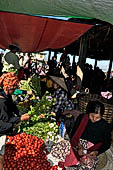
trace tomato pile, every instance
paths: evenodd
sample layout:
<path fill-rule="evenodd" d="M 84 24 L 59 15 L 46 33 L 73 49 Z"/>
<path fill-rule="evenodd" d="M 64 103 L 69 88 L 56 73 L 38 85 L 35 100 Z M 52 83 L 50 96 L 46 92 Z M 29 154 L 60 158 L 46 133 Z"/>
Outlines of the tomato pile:
<path fill-rule="evenodd" d="M 5 155 L 5 159 L 4 166 L 5 170 L 23 170 L 27 169 L 32 170 L 57 170 L 57 165 L 53 166 L 51 166 L 47 159 L 46 155 L 49 153 L 46 148 L 45 143 L 44 145 L 44 140 L 41 139 L 36 137 L 37 136 L 28 135 L 25 133 L 21 133 L 23 134 L 16 134 L 18 135 L 8 137 L 8 139 L 6 143 Z"/>

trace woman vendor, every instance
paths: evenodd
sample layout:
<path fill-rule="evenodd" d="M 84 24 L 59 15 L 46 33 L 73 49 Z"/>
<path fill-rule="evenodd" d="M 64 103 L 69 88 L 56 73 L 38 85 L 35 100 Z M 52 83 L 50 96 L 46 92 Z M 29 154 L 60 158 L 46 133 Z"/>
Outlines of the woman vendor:
<path fill-rule="evenodd" d="M 5 149 L 6 135 L 11 135 L 13 134 L 13 130 L 16 124 L 17 124 L 21 121 L 27 120 L 29 119 L 29 115 L 27 113 L 22 115 L 20 115 L 18 110 L 15 104 L 14 104 L 12 99 L 11 96 L 16 88 L 18 87 L 19 83 L 19 81 L 17 77 L 13 72 L 8 72 L 10 73 L 4 73 L 0 78 L 0 86 L 3 88 L 0 91 L 0 170 L 4 169 L 3 168 L 4 158 Z"/>
<path fill-rule="evenodd" d="M 52 156 L 58 158 L 60 162 L 61 161 L 63 161 L 59 163 L 60 167 L 62 165 L 66 167 L 73 167 L 74 170 L 93 170 L 95 169 L 98 162 L 97 156 L 105 151 L 110 148 L 111 142 L 111 131 L 107 122 L 101 117 L 104 113 L 104 106 L 101 102 L 97 101 L 90 101 L 87 106 L 86 111 L 87 114 L 83 114 L 79 115 L 75 122 L 70 138 L 70 142 L 68 141 L 63 141 L 63 148 L 60 148 L 61 152 L 59 150 L 58 146 L 61 146 L 61 144 L 53 145 L 51 152 Z M 63 152 L 63 154 L 59 153 Z"/>
<path fill-rule="evenodd" d="M 72 101 L 69 99 L 68 94 L 68 90 L 64 80 L 64 78 L 54 76 L 50 76 L 50 77 L 53 81 L 54 90 L 54 94 L 53 97 L 56 98 L 56 102 L 53 107 L 52 110 L 52 111 L 56 113 L 56 115 L 57 121 L 61 115 L 61 113 L 62 113 L 66 110 L 72 110 L 74 109 L 74 105 Z"/>

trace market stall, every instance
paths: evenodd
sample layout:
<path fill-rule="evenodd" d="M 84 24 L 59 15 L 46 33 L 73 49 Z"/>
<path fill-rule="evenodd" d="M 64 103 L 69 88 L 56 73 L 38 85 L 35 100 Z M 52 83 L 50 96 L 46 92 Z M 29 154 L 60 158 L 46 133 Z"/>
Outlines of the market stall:
<path fill-rule="evenodd" d="M 96 43 L 100 39 L 94 40 L 98 37 L 94 35 L 98 35 L 103 29 L 104 39 L 107 44 L 109 41 L 109 35 L 112 43 L 112 27 L 113 26 L 109 24 L 100 26 L 100 29 L 90 30 L 93 32 L 88 32 L 89 38 L 89 51 L 84 51 L 84 45 L 86 41 L 82 35 L 95 25 L 94 24 L 74 23 L 68 21 L 64 21 L 53 19 L 44 18 L 37 16 L 33 16 L 30 14 L 39 14 L 44 15 L 51 14 L 52 10 L 53 15 L 57 15 L 70 16 L 78 16 L 87 17 L 90 19 L 89 17 L 100 19 L 108 22 L 112 24 L 112 16 L 110 13 L 113 3 L 109 0 L 110 6 L 107 1 L 105 6 L 103 1 L 100 3 L 93 3 L 89 4 L 84 1 L 70 3 L 70 1 L 65 2 L 58 1 L 54 3 L 49 1 L 42 1 L 34 3 L 29 1 L 26 5 L 19 8 L 21 1 L 19 1 L 19 5 L 13 2 L 3 1 L 0 6 L 0 19 L 1 23 L 0 32 L 1 34 L 0 47 L 4 49 L 8 47 L 8 43 L 9 44 L 13 42 L 18 42 L 23 52 L 37 52 L 45 50 L 51 50 L 61 49 L 67 47 L 67 51 L 71 48 L 67 45 L 74 44 L 77 50 L 74 52 L 77 54 L 79 53 L 81 57 L 85 56 L 86 54 L 90 56 L 93 54 L 94 59 L 98 52 L 94 55 L 92 47 L 99 48 L 102 46 L 104 49 L 105 45 Z M 51 113 L 51 108 L 55 101 L 48 92 L 44 95 L 40 97 L 40 92 L 38 80 L 30 81 L 28 79 L 28 88 L 32 88 L 35 95 L 31 98 L 24 98 L 22 102 L 18 103 L 18 107 L 23 113 L 27 112 L 32 116 L 30 120 L 20 124 L 16 130 L 16 134 L 12 137 L 7 138 L 5 159 L 5 163 L 4 165 L 5 169 L 16 168 L 23 169 L 23 167 L 29 169 L 50 170 L 54 170 L 58 169 L 58 162 L 54 166 L 47 158 L 48 152 L 51 146 L 58 138 L 59 128 L 57 123 L 56 125 L 56 121 L 54 113 Z M 105 48 L 106 53 L 105 53 L 100 49 L 99 54 L 105 55 L 111 47 L 113 43 Z M 37 5 L 36 3 L 42 8 L 38 8 L 42 10 L 37 12 Z M 107 14 L 105 14 L 104 9 L 109 9 Z M 62 8 L 58 8 L 64 6 L 64 13 L 62 12 Z M 95 9 L 101 13 L 95 13 Z M 90 43 L 91 38 L 93 40 L 93 44 Z M 111 59 L 112 49 L 109 56 Z M 86 5 L 86 9 L 83 8 L 85 4 Z M 75 11 L 79 11 L 80 12 L 72 13 Z M 85 9 L 82 12 L 81 8 Z M 32 87 L 34 83 L 35 87 Z M 102 6 L 102 11 L 100 10 Z M 103 38 L 103 35 L 100 36 Z"/>

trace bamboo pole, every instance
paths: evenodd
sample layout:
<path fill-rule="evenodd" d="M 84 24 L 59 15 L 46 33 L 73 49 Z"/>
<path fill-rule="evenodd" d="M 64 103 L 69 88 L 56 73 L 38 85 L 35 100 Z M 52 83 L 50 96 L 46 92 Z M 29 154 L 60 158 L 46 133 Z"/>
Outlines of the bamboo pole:
<path fill-rule="evenodd" d="M 85 34 L 85 35 L 81 37 L 80 43 L 79 56 L 79 62 L 78 62 L 80 67 L 81 67 L 82 70 L 84 70 L 84 65 L 86 61 L 86 57 L 87 47 L 87 40 L 88 34 Z"/>
<path fill-rule="evenodd" d="M 95 59 L 94 70 L 96 68 L 97 64 L 97 59 Z"/>
<path fill-rule="evenodd" d="M 48 57 L 48 61 L 50 61 L 51 53 L 51 51 L 49 51 Z"/>
<path fill-rule="evenodd" d="M 112 55 L 111 57 L 108 70 L 107 77 L 107 83 L 109 81 L 111 72 L 112 66 L 112 61 L 113 63 L 112 59 Z"/>

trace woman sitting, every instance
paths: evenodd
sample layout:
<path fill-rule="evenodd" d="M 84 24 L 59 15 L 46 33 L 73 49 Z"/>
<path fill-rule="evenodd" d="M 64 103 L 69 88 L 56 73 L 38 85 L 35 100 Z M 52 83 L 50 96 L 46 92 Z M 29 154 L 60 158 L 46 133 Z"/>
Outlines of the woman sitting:
<path fill-rule="evenodd" d="M 101 102 L 97 101 L 90 101 L 87 106 L 86 111 L 87 114 L 82 114 L 78 116 L 74 125 L 70 138 L 70 142 L 68 141 L 64 141 L 62 142 L 66 144 L 65 145 L 59 145 L 58 142 L 56 146 L 54 145 L 51 151 L 51 154 L 55 157 L 62 161 L 60 164 L 66 167 L 74 167 L 74 170 L 93 170 L 95 169 L 98 162 L 98 160 L 97 156 L 105 151 L 110 148 L 111 142 L 111 131 L 108 124 L 102 117 L 104 113 L 104 106 Z M 61 156 L 60 158 L 59 153 L 58 145 L 59 146 L 60 146 L 60 150 L 63 152 L 63 157 Z M 61 148 L 61 146 L 63 146 L 63 148 Z"/>

